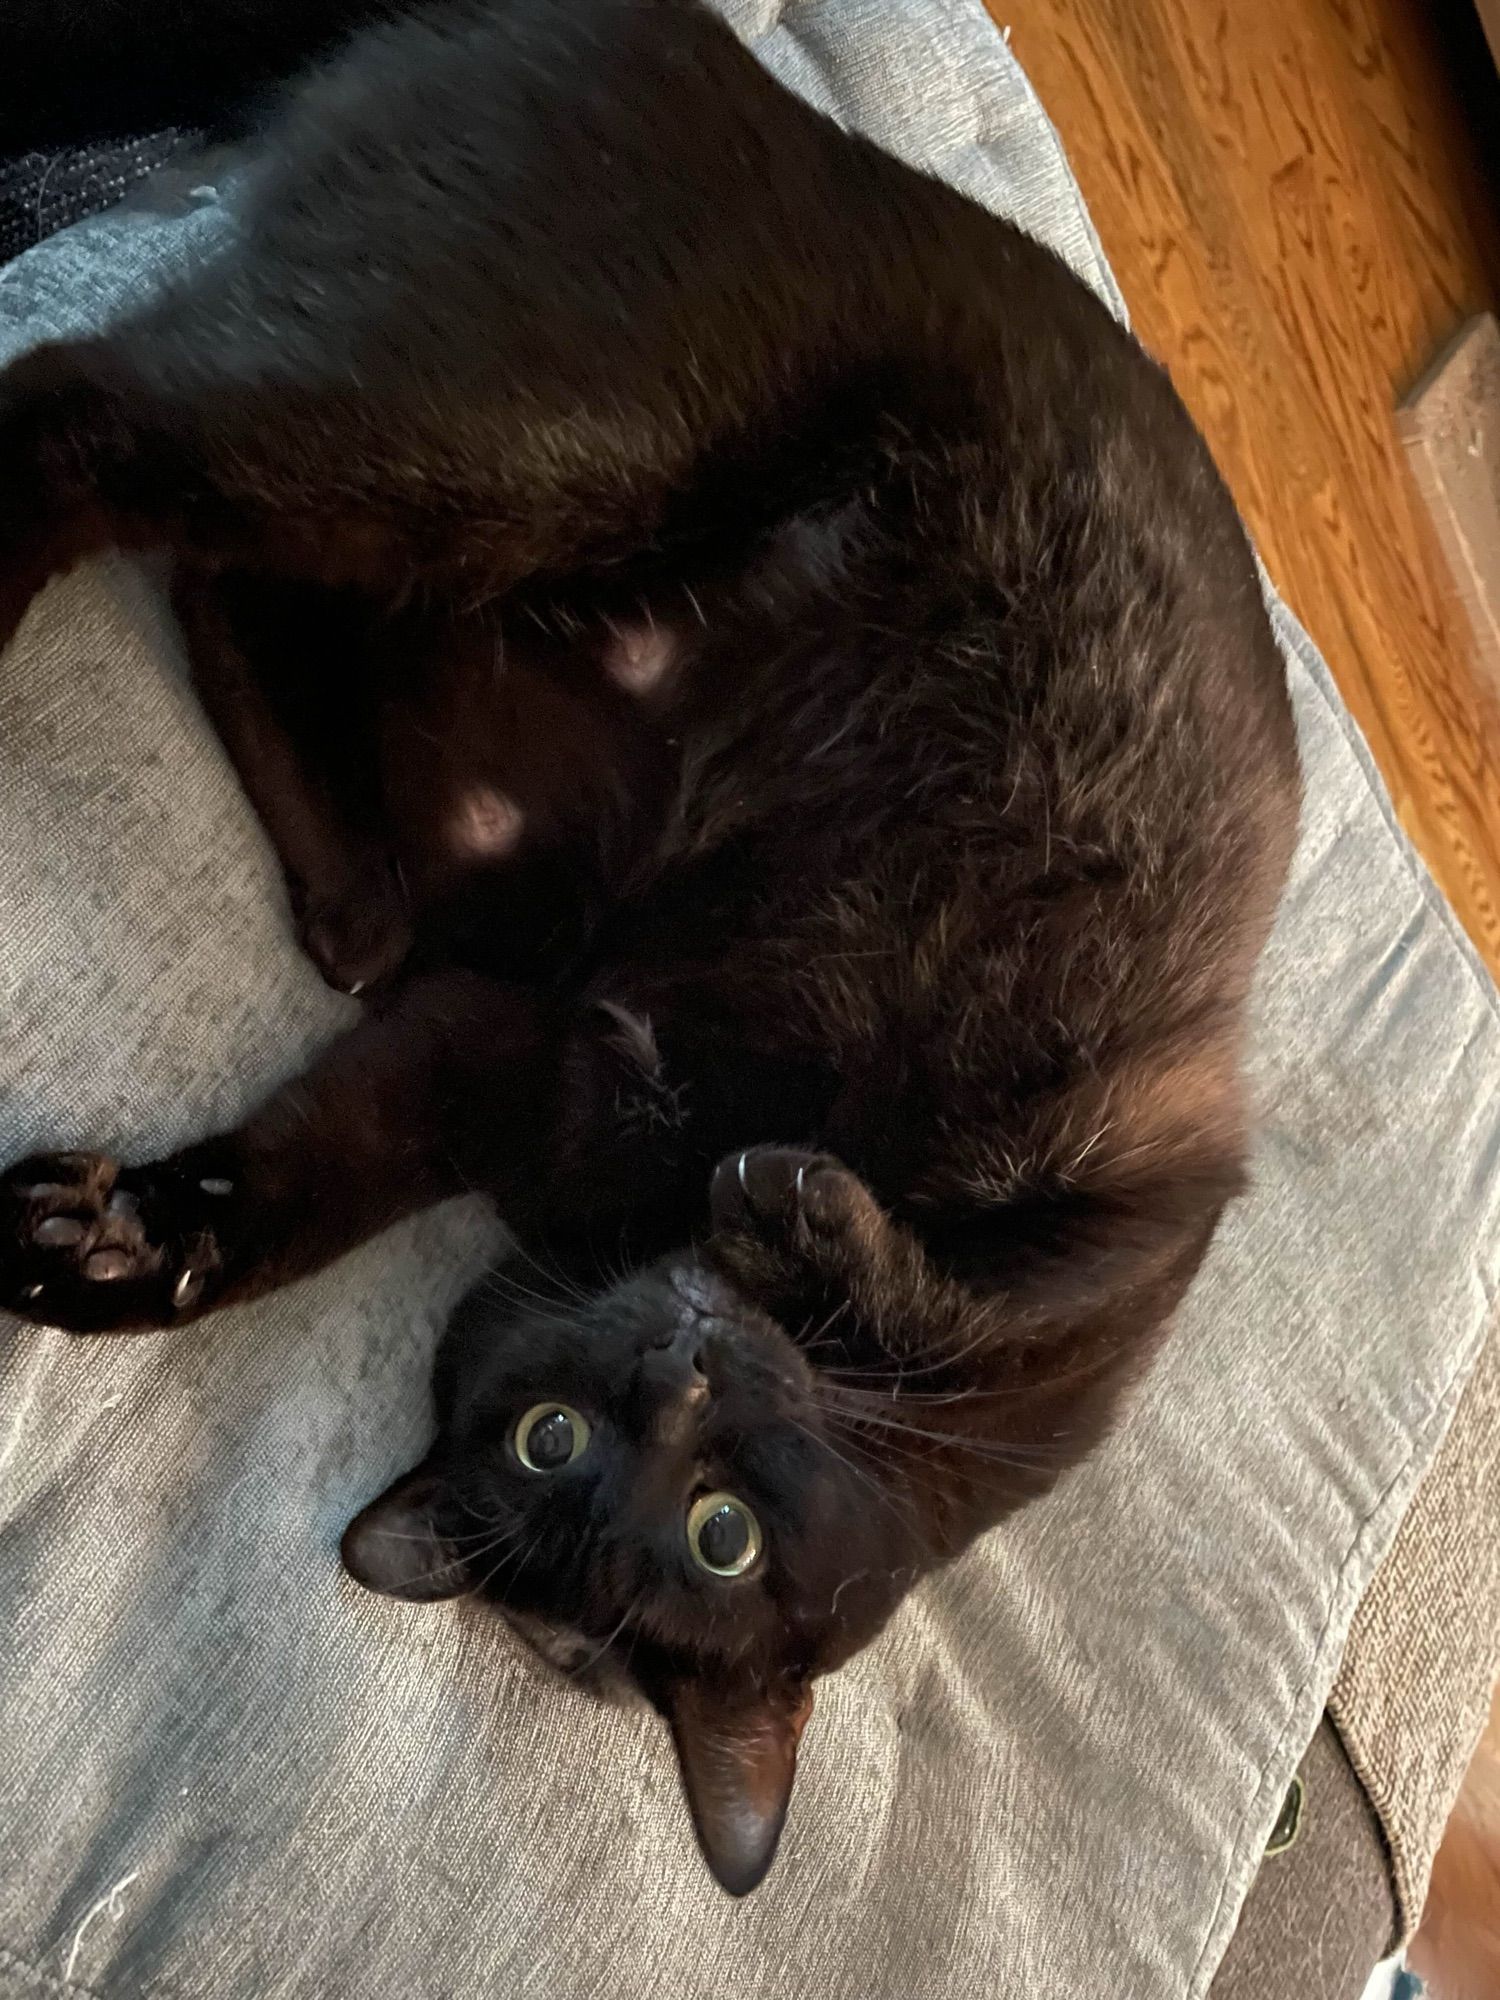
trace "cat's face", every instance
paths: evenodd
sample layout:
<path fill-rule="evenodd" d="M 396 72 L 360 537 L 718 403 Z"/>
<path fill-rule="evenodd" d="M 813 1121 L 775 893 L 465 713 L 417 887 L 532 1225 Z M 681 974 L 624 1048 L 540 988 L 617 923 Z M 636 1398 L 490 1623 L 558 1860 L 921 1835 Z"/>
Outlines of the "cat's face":
<path fill-rule="evenodd" d="M 477 1592 L 502 1606 L 551 1659 L 572 1671 L 608 1659 L 629 1676 L 670 1721 L 696 1829 L 716 1878 L 738 1894 L 756 1885 L 770 1864 L 787 1806 L 814 1675 L 838 1664 L 873 1636 L 926 1560 L 909 1508 L 872 1461 L 827 1427 L 811 1363 L 782 1327 L 694 1257 L 661 1263 L 595 1299 L 545 1299 L 520 1310 L 498 1283 L 471 1296 L 451 1327 L 437 1368 L 438 1438 L 426 1462 L 357 1518 L 344 1538 L 345 1563 L 370 1587 L 413 1599 Z"/>

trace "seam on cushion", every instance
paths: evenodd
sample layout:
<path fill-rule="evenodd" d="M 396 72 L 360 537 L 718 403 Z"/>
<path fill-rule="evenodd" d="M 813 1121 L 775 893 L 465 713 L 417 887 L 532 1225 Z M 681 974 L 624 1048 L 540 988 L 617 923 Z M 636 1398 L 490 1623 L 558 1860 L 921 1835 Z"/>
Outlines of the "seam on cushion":
<path fill-rule="evenodd" d="M 1046 110 L 1028 73 L 1012 51 L 999 25 L 980 0 L 975 0 L 974 11 L 982 18 L 1001 54 L 998 65 L 991 60 L 991 68 L 1008 71 L 1019 85 L 1029 106 L 1044 127 L 1056 165 L 1071 195 L 1073 208 L 1093 255 L 1095 273 L 1091 286 L 1127 330 L 1132 330 L 1128 306 L 1070 164 L 1061 136 Z M 977 137 L 975 144 L 988 153 L 998 144 L 993 135 Z"/>
<path fill-rule="evenodd" d="M 1327 1716 L 1336 1729 L 1381 1830 L 1388 1857 L 1396 1915 L 1396 1932 L 1388 1948 L 1392 1953 L 1408 1942 L 1421 1920 L 1423 1900 L 1429 1888 L 1437 1847 L 1424 1850 L 1424 1841 L 1396 1836 L 1404 1824 L 1399 1802 L 1388 1785 L 1376 1785 L 1370 1774 L 1372 1768 L 1352 1728 L 1345 1729 L 1346 1720 L 1352 1725 L 1358 1718 L 1347 1712 L 1341 1693 L 1345 1664 L 1343 1660 L 1331 1688 Z M 1481 1739 L 1493 1694 L 1493 1680 L 1479 1684 L 1472 1727 L 1449 1796 L 1449 1813 L 1462 1786 L 1464 1773 Z M 1455 1421 L 1473 1387 L 1473 1377 L 1487 1367 L 1491 1346 L 1500 1362 L 1500 1315 L 1500 1311 L 1486 1321 L 1489 1330 L 1455 1410 Z M 1419 1511 L 1428 1481 L 1438 1472 L 1436 1455 L 1406 1518 Z M 1488 1645 L 1484 1652 L 1493 1674 L 1494 1658 Z M 1386 1811 L 1377 1804 L 1377 1793 L 1384 1796 Z M 1379 1737 L 1373 1730 L 1369 1739 L 1373 1746 Z M 1439 1451 L 1449 1449 L 1446 1434 Z"/>
<path fill-rule="evenodd" d="M 838 94 L 830 65 L 821 49 L 808 40 L 804 30 L 789 17 L 785 8 L 780 8 L 772 20 L 754 33 L 754 39 L 745 44 L 760 62 L 766 63 L 764 45 L 774 36 L 784 37 L 799 53 L 809 70 L 819 78 L 835 108 L 829 111 L 817 106 L 811 107 L 840 127 L 843 132 L 859 134 L 859 129 L 851 123 L 845 107 L 838 102 Z M 773 70 L 771 74 L 780 87 L 800 99 L 801 93 L 796 91 Z"/>
<path fill-rule="evenodd" d="M 962 53 L 966 65 L 975 72 L 968 93 L 975 115 L 974 131 L 963 142 L 962 151 L 980 156 L 1009 179 L 1004 149 L 985 116 L 999 100 L 1003 88 L 1015 88 L 1022 99 L 1022 115 L 1030 114 L 1044 130 L 1056 173 L 1065 182 L 1072 197 L 1075 217 L 1090 253 L 1091 272 L 1085 273 L 1069 265 L 1128 330 L 1131 326 L 1129 310 L 1090 213 L 1079 192 L 1061 137 L 1027 73 L 1011 50 L 1000 27 L 981 0 L 962 0 L 951 8 L 953 20 L 972 15 L 975 29 Z M 781 4 L 770 20 L 754 30 L 749 46 L 759 57 L 764 42 L 773 34 L 785 35 L 824 83 L 837 107 L 836 121 L 846 130 L 856 129 L 839 99 L 837 74 L 822 51 L 808 40 L 795 4 Z M 977 203 L 1019 228 L 1015 216 L 986 202 Z M 1027 229 L 1029 240 L 1042 241 Z M 949 173 L 940 176 L 951 185 Z"/>
<path fill-rule="evenodd" d="M 1332 1710 L 1326 1710 L 1330 1725 L 1336 1732 L 1379 1830 L 1394 1910 L 1394 1928 L 1387 1942 L 1387 1955 L 1398 1951 L 1414 1929 L 1419 1912 L 1409 1911 L 1388 1828 L 1384 1818 L 1375 1805 L 1370 1771 L 1362 1752 L 1341 1725 Z"/>
<path fill-rule="evenodd" d="M 1426 1423 L 1411 1435 L 1410 1449 L 1355 1533 L 1337 1572 L 1313 1655 L 1313 1669 L 1294 1695 L 1287 1719 L 1260 1771 L 1259 1779 L 1243 1813 L 1216 1904 L 1185 1992 L 1187 2000 L 1201 2000 L 1207 1988 L 1201 1977 L 1219 1931 L 1233 1883 L 1244 1873 L 1251 1856 L 1250 1845 L 1261 1822 L 1270 1772 L 1280 1764 L 1306 1695 L 1318 1680 L 1330 1633 L 1345 1598 L 1345 1587 L 1362 1554 L 1366 1536 L 1431 1439 L 1428 1463 L 1439 1447 L 1479 1355 L 1493 1332 L 1494 1321 L 1484 1315 L 1445 1383 L 1437 1403 Z M 1207 1968 L 1210 1978 L 1217 1969 L 1223 1951 Z M 1254 1877 L 1253 1869 L 1245 1875 L 1245 1893 Z M 1371 1564 L 1370 1575 L 1380 1566 Z"/>
<path fill-rule="evenodd" d="M 1297 656 L 1322 701 L 1355 754 L 1368 790 L 1375 800 L 1407 868 L 1429 906 L 1440 919 L 1456 956 L 1460 959 L 1490 1015 L 1500 1024 L 1500 994 L 1473 944 L 1402 827 L 1362 732 L 1330 683 L 1327 670 L 1309 634 L 1272 586 L 1272 620 Z"/>
<path fill-rule="evenodd" d="M 1365 1802 L 1377 1829 L 1384 1860 L 1393 1908 L 1393 1928 L 1387 1940 L 1385 1956 L 1393 1956 L 1401 1949 L 1406 1918 L 1393 1850 L 1383 1817 L 1375 1807 L 1370 1784 L 1362 1765 L 1362 1757 L 1350 1740 L 1332 1709 L 1325 1708 L 1325 1716 L 1330 1727 L 1336 1735 L 1364 1796 Z"/>
<path fill-rule="evenodd" d="M 1384 1857 L 1392 1907 L 1392 1929 L 1386 1941 L 1386 1958 L 1393 1958 L 1400 1951 L 1406 1915 L 1402 1907 L 1402 1894 L 1396 1875 L 1396 1853 L 1390 1844 L 1390 1835 L 1370 1793 L 1370 1782 L 1360 1767 L 1362 1761 L 1331 1708 L 1324 1708 L 1324 1717 L 1338 1741 L 1364 1795 L 1364 1802 L 1380 1836 L 1380 1851 Z"/>

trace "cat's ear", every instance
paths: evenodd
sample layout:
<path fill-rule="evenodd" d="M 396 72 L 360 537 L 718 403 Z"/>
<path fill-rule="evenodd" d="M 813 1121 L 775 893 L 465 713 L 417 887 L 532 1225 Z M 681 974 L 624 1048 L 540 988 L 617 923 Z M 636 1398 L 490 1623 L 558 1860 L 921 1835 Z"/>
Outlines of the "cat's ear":
<path fill-rule="evenodd" d="M 731 1895 L 742 1896 L 760 1884 L 774 1859 L 793 1788 L 799 1739 L 812 1709 L 812 1685 L 798 1678 L 767 1688 L 742 1679 L 705 1677 L 674 1680 L 663 1690 L 661 1701 L 673 1733 L 684 1787 L 699 1843 L 714 1877 Z"/>
<path fill-rule="evenodd" d="M 409 1601 L 430 1601 L 462 1594 L 470 1583 L 457 1553 L 438 1527 L 445 1491 L 443 1481 L 428 1461 L 406 1474 L 360 1512 L 347 1527 L 341 1541 L 342 1564 L 355 1579 L 370 1590 Z"/>

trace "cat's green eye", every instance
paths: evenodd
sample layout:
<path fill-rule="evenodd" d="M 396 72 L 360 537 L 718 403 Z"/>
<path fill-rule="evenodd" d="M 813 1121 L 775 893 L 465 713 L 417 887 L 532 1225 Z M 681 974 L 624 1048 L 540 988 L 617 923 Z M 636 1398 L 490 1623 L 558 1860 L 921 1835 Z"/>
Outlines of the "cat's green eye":
<path fill-rule="evenodd" d="M 513 1434 L 514 1449 L 522 1464 L 532 1471 L 546 1473 L 558 1471 L 578 1458 L 587 1449 L 592 1429 L 584 1417 L 569 1406 L 553 1401 L 537 1403 L 527 1409 L 516 1424 Z"/>
<path fill-rule="evenodd" d="M 702 1495 L 690 1508 L 687 1519 L 687 1541 L 694 1561 L 709 1573 L 723 1577 L 737 1577 L 748 1571 L 757 1561 L 763 1546 L 762 1532 L 756 1517 L 745 1503 L 727 1492 L 715 1491 Z"/>

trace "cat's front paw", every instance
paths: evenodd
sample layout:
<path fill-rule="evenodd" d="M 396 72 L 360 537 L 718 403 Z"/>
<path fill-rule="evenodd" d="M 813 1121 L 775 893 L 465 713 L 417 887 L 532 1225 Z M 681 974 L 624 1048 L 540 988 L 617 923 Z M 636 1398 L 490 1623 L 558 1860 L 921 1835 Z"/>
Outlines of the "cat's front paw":
<path fill-rule="evenodd" d="M 792 1148 L 760 1146 L 727 1156 L 716 1168 L 710 1185 L 710 1204 L 714 1227 L 781 1243 L 795 1243 L 800 1236 L 820 1237 L 839 1234 L 858 1227 L 875 1209 L 874 1199 L 859 1178 L 831 1156 Z"/>
<path fill-rule="evenodd" d="M 201 1156 L 132 1169 L 93 1152 L 32 1156 L 0 1176 L 0 1306 L 40 1324 L 82 1334 L 167 1326 L 204 1310 L 221 1283 L 225 1264 L 225 1227 L 234 1207 L 234 1181 L 211 1172 L 214 1162 Z"/>

